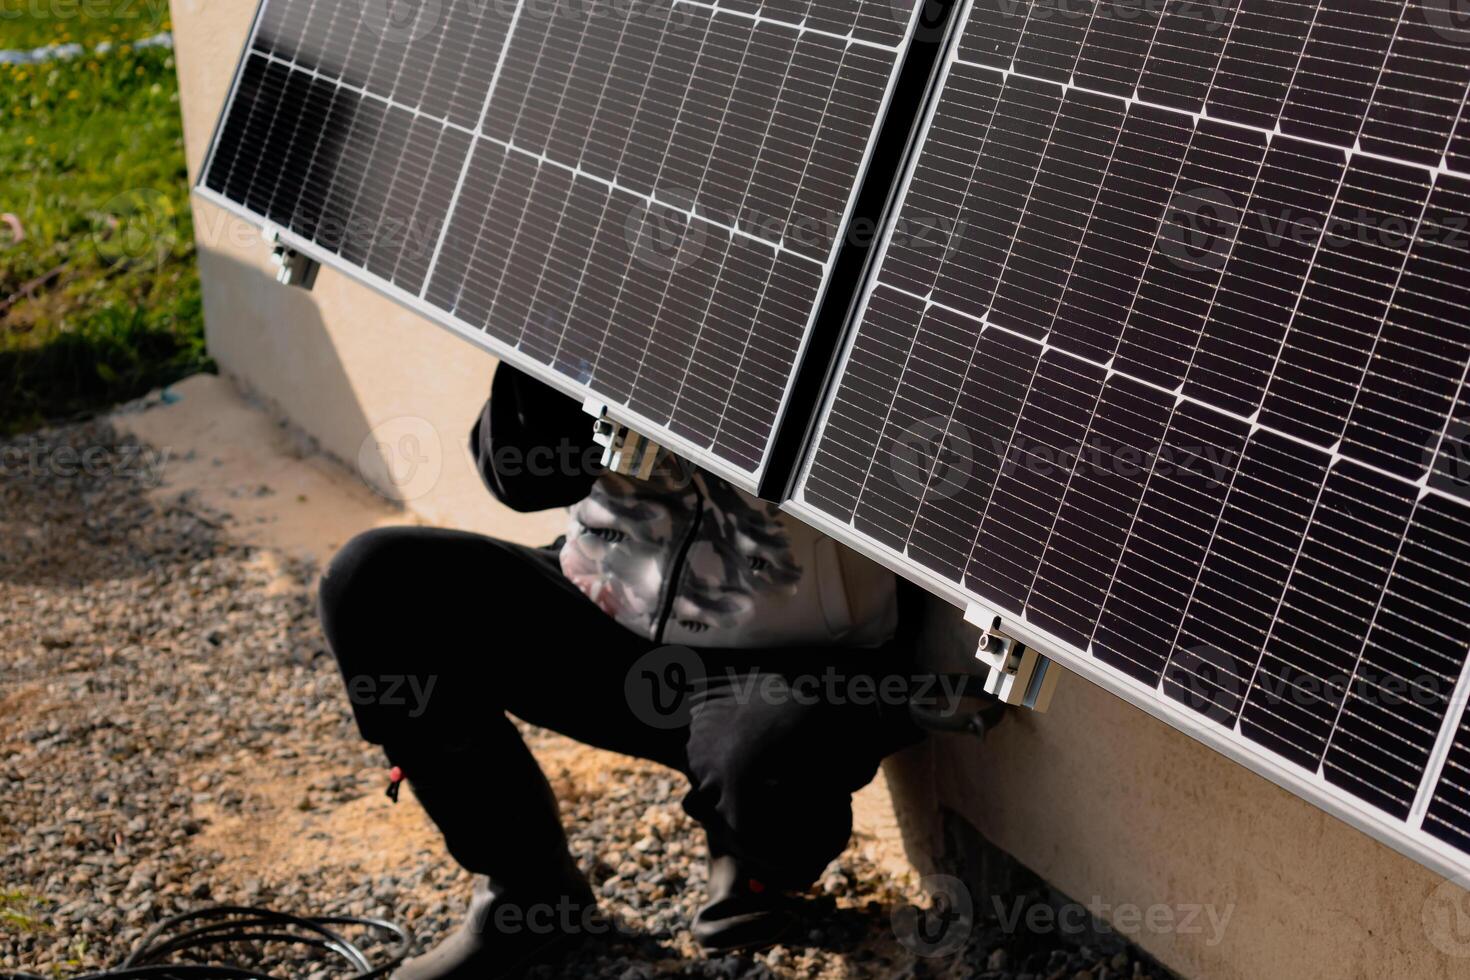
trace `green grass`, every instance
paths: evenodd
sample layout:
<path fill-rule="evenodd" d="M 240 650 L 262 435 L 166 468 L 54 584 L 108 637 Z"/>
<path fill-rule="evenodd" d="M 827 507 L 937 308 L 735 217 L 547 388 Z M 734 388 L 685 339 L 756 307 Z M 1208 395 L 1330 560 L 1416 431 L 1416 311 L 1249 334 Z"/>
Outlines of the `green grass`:
<path fill-rule="evenodd" d="M 162 48 L 136 50 L 121 42 L 112 52 L 35 65 L 0 67 L 0 433 L 95 410 L 207 366 L 172 52 Z M 0 48 L 79 40 L 90 45 L 101 39 L 147 36 L 169 28 L 166 11 L 158 15 L 157 0 L 0 0 Z"/>
<path fill-rule="evenodd" d="M 16 890 L 0 890 L 0 931 L 25 932 L 32 933 L 44 931 L 50 927 L 37 915 L 44 903 L 40 900 L 24 892 Z"/>
<path fill-rule="evenodd" d="M 137 40 L 167 30 L 169 13 L 166 0 L 0 0 L 0 49 L 30 49 L 51 44 L 80 43 L 90 47 L 101 41 Z"/>

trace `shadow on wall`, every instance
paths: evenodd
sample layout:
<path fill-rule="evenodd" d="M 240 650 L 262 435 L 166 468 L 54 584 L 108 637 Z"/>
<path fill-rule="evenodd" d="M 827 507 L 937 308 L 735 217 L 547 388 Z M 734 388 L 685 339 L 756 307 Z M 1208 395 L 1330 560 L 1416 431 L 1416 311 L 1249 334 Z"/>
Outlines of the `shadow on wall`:
<path fill-rule="evenodd" d="M 1465 891 L 1451 882 L 1091 682 L 1065 673 L 1049 713 L 1015 710 L 983 740 L 940 734 L 885 767 L 913 862 L 926 874 L 960 874 L 982 903 L 1038 877 L 1071 901 L 1068 910 L 1096 913 L 1176 973 L 1215 980 L 1353 975 L 1463 978 L 1470 974 L 1470 942 L 1466 942 Z M 977 633 L 956 608 L 936 599 L 925 604 L 920 665 L 956 671 L 973 663 Z M 1003 919 L 1011 909 L 991 909 Z"/>
<path fill-rule="evenodd" d="M 963 855 L 945 847 L 944 811 L 960 815 L 974 830 L 1083 906 L 1122 918 L 1140 909 L 1157 914 L 1129 935 L 1147 951 L 1183 975 L 1228 980 L 1323 975 L 1323 965 L 1358 962 L 1360 976 L 1464 977 L 1468 958 L 1425 918 L 1443 879 L 1081 677 L 1065 676 L 1048 715 L 1013 711 L 984 742 L 961 735 L 937 735 L 884 765 L 909 857 L 924 875 Z M 443 455 L 450 464 L 489 381 L 489 355 L 466 356 L 467 345 L 327 269 L 313 294 L 277 285 L 269 273 L 268 251 L 257 237 L 200 247 L 208 338 L 213 356 L 283 415 L 305 426 L 326 450 L 355 463 L 361 446 L 395 448 L 377 438 L 374 419 L 410 411 L 433 420 L 444 433 Z M 956 608 L 934 598 L 924 603 L 920 628 L 921 670 L 971 671 L 977 635 Z M 469 470 L 446 480 L 435 497 L 412 501 L 415 512 L 433 524 L 465 523 L 489 512 L 483 488 Z M 522 515 L 506 515 L 506 526 L 529 527 Z M 986 895 L 988 872 L 972 869 Z M 201 213 L 200 229 L 218 216 Z"/>
<path fill-rule="evenodd" d="M 565 529 L 565 515 L 553 512 L 531 515 L 516 514 L 487 495 L 468 450 L 468 434 L 488 393 L 496 361 L 492 355 L 335 270 L 323 267 L 311 292 L 275 282 L 268 247 L 250 225 L 202 201 L 195 207 L 208 348 L 221 370 L 276 415 L 301 428 L 324 453 L 346 464 L 386 499 L 406 507 L 425 522 L 489 534 L 525 544 L 543 545 Z"/>
<path fill-rule="evenodd" d="M 953 871 L 952 830 L 944 814 L 953 801 L 945 799 L 945 790 L 954 770 L 975 773 L 981 772 L 986 752 L 994 750 L 974 735 L 935 732 L 919 744 L 887 759 L 883 769 L 901 829 L 906 857 L 923 876 Z M 974 657 L 977 632 L 963 620 L 963 611 L 907 583 L 900 587 L 914 591 L 907 608 L 917 611 L 920 620 L 915 637 L 917 674 L 983 675 Z M 1024 711 L 1010 710 L 1000 724 L 1008 727 L 1032 725 Z"/>
<path fill-rule="evenodd" d="M 390 461 L 344 458 L 343 446 L 361 447 L 364 453 L 378 446 L 368 438 L 373 428 L 313 292 L 276 283 L 266 247 L 250 228 L 249 234 L 257 239 L 249 261 L 223 249 L 201 242 L 198 257 L 204 300 L 205 330 L 208 349 L 227 376 L 274 418 L 287 419 L 314 441 L 302 451 L 322 451 L 356 471 L 388 500 L 402 500 L 389 479 L 374 479 L 391 465 Z M 207 205 L 196 208 L 196 213 L 208 209 L 219 222 L 244 223 Z"/>
<path fill-rule="evenodd" d="M 157 511 L 148 494 L 164 481 L 171 450 L 166 446 L 150 446 L 116 430 L 105 418 L 90 422 L 13 436 L 0 442 L 0 488 L 8 491 L 0 508 L 4 533 L 0 551 L 0 582 L 41 586 L 125 580 L 144 574 L 142 566 L 121 558 L 141 531 L 139 523 L 187 521 L 182 511 Z M 335 424 L 356 435 L 366 454 L 378 450 L 379 444 L 367 438 L 370 427 L 314 299 L 304 291 L 278 286 L 264 264 L 257 266 L 217 249 L 200 247 L 199 262 L 207 314 L 230 326 L 209 338 L 232 352 L 241 345 L 260 345 L 251 354 L 255 364 L 264 363 L 267 380 L 290 379 L 308 364 L 314 396 L 332 407 Z M 197 561 L 207 559 L 224 539 L 216 527 L 180 528 L 177 545 Z M 233 379 L 259 397 L 277 418 L 291 416 L 276 390 L 262 390 L 237 376 Z M 372 460 L 346 462 L 366 480 L 388 468 L 380 456 Z M 293 426 L 284 429 L 301 442 L 299 453 L 304 456 L 321 449 L 310 436 Z M 289 338 L 288 346 L 270 346 L 283 336 Z M 52 357 L 44 347 L 30 356 Z M 171 376 L 155 378 L 154 385 L 172 381 Z M 129 398 L 143 392 L 128 390 L 119 396 Z"/>

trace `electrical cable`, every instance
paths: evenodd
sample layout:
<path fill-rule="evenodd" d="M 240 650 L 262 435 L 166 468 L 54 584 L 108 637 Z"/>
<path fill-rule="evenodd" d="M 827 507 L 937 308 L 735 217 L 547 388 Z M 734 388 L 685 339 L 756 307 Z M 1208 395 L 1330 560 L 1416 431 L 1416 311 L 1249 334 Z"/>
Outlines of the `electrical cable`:
<path fill-rule="evenodd" d="M 935 686 L 949 698 L 942 702 L 939 695 L 930 694 L 911 698 L 908 705 L 910 717 L 917 726 L 928 731 L 970 734 L 983 739 L 987 733 L 1002 721 L 1008 707 L 984 689 L 985 678 L 972 674 L 932 674 Z M 964 713 L 959 703 L 962 699 L 979 702 L 978 710 Z"/>
<path fill-rule="evenodd" d="M 72 980 L 289 980 L 266 972 L 233 963 L 195 962 L 170 962 L 170 957 L 199 958 L 213 947 L 234 943 L 275 943 L 326 951 L 356 970 L 342 980 L 375 980 L 388 974 L 405 959 L 413 939 L 409 930 L 383 919 L 347 916 L 302 917 L 266 909 L 238 906 L 218 906 L 172 916 L 162 921 L 144 937 L 118 968 L 78 976 Z M 359 945 L 343 937 L 335 927 L 359 926 L 397 939 L 386 960 L 375 967 Z M 0 980 L 54 980 L 27 973 L 0 973 Z"/>

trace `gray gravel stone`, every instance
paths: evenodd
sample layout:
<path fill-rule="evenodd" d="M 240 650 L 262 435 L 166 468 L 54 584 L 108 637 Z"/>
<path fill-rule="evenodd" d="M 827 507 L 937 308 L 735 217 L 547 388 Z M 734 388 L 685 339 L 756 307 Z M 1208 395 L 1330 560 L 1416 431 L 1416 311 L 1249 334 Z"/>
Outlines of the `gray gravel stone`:
<path fill-rule="evenodd" d="M 210 904 L 265 904 L 301 914 L 381 914 L 411 927 L 423 948 L 456 927 L 469 879 L 439 849 L 405 849 L 386 875 L 327 860 L 285 870 L 264 862 L 232 874 L 224 855 L 203 845 L 214 818 L 269 819 L 255 787 L 262 769 L 303 778 L 302 812 L 328 811 L 382 791 L 382 757 L 358 738 L 313 612 L 313 568 L 264 556 L 227 538 L 230 516 L 207 511 L 191 498 L 154 498 L 126 464 L 137 447 L 100 422 L 58 427 L 0 442 L 0 457 L 18 441 L 26 459 L 54 457 L 58 449 L 101 452 L 103 464 L 84 472 L 0 471 L 0 866 L 0 968 L 65 976 L 116 964 L 161 917 Z M 910 900 L 897 884 L 852 851 L 827 871 L 793 934 L 802 941 L 761 954 L 702 958 L 686 930 L 706 881 L 702 835 L 679 807 L 683 781 L 656 766 L 624 760 L 605 789 L 563 801 L 572 850 L 596 886 L 615 931 L 575 946 L 562 963 L 533 968 L 530 977 L 625 980 L 693 978 L 1093 977 L 1158 976 L 1128 948 L 1080 952 L 1053 937 L 1009 936 L 993 921 L 978 923 L 962 947 L 936 957 L 917 956 L 896 937 L 889 910 Z M 318 980 L 340 975 L 322 963 L 296 962 L 288 974 Z M 548 744 L 545 734 L 527 728 L 532 744 Z"/>

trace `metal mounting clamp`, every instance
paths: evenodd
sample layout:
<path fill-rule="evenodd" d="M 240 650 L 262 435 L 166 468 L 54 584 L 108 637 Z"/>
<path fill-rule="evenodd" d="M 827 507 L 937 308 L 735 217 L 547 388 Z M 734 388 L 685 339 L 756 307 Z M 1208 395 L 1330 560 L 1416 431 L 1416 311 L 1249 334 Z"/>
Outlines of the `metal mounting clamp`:
<path fill-rule="evenodd" d="M 606 417 L 606 405 L 589 398 L 583 405 L 584 411 L 594 416 L 594 442 L 604 447 L 601 464 L 612 472 L 642 480 L 649 479 L 659 458 L 661 447 L 635 431 Z"/>
<path fill-rule="evenodd" d="M 276 267 L 276 281 L 284 285 L 298 287 L 309 291 L 313 288 L 320 266 L 315 260 L 294 250 L 280 240 L 279 232 L 275 229 L 265 229 L 262 234 L 266 241 L 273 246 L 271 261 Z"/>
<path fill-rule="evenodd" d="M 985 690 L 1007 704 L 1022 706 L 1041 712 L 1048 709 L 1061 674 L 1061 668 L 1037 651 L 1003 630 L 1003 617 L 979 606 L 973 605 L 966 610 L 965 619 L 982 629 L 976 656 L 988 669 Z"/>

